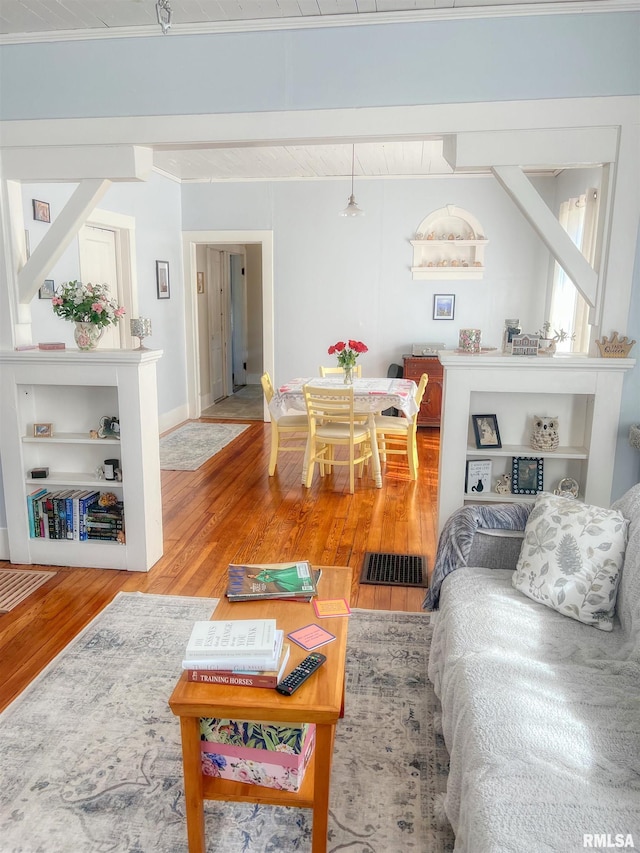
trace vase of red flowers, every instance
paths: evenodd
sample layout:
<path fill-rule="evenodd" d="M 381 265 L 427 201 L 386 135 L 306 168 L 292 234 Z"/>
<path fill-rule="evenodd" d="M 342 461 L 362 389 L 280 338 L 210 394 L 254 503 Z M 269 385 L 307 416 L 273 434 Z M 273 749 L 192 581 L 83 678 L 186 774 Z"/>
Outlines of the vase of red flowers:
<path fill-rule="evenodd" d="M 338 364 L 344 369 L 344 384 L 352 384 L 353 380 L 353 370 L 356 364 L 356 360 L 359 355 L 368 351 L 367 347 L 363 342 L 349 339 L 348 342 L 340 341 L 329 347 L 328 352 L 331 356 L 337 353 L 337 358 Z"/>

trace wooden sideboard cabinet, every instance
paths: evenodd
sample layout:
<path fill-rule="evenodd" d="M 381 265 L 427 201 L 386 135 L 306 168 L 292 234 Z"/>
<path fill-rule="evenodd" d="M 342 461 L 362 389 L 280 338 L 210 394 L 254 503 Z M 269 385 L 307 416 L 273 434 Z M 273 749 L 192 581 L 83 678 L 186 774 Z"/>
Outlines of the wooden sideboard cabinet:
<path fill-rule="evenodd" d="M 443 390 L 443 367 L 437 356 L 414 356 L 404 355 L 403 359 L 404 365 L 404 378 L 411 379 L 418 383 L 421 375 L 427 372 L 429 379 L 417 419 L 418 426 L 440 427 Z"/>

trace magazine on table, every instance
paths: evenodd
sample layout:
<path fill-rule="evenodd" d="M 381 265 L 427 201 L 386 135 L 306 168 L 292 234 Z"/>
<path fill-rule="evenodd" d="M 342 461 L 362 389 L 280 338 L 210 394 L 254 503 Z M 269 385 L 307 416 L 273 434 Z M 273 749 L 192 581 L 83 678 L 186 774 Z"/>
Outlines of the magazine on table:
<path fill-rule="evenodd" d="M 317 593 L 317 585 L 322 571 L 312 568 L 309 561 L 293 561 L 289 562 L 264 564 L 230 564 L 228 568 L 228 584 L 226 594 L 229 601 L 239 601 L 267 599 L 280 599 L 300 601 L 310 601 Z"/>

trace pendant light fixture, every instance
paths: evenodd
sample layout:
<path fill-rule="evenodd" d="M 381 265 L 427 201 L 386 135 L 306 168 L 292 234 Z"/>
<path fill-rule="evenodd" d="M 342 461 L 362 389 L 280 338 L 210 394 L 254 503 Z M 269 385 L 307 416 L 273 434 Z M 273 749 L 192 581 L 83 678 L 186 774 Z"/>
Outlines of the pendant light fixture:
<path fill-rule="evenodd" d="M 352 145 L 352 159 L 351 182 L 351 194 L 349 198 L 347 207 L 341 211 L 339 215 L 348 217 L 363 216 L 365 212 L 359 208 L 355 200 L 353 191 L 354 187 L 354 173 L 355 151 L 355 145 Z"/>

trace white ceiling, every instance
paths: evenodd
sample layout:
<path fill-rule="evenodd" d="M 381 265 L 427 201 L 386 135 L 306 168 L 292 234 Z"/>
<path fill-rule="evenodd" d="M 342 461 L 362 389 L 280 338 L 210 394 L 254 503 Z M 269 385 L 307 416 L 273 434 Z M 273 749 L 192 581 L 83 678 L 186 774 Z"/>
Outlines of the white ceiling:
<path fill-rule="evenodd" d="M 345 25 L 349 23 L 381 23 L 397 20 L 409 21 L 448 17 L 453 13 L 467 15 L 474 10 L 485 14 L 544 13 L 555 11 L 583 11 L 599 7 L 627 8 L 636 4 L 631 0 L 170 0 L 172 15 L 171 29 L 175 32 L 207 31 L 243 27 L 279 28 L 306 25 Z M 131 27 L 140 35 L 140 29 L 153 28 L 159 32 L 155 0 L 0 0 L 0 34 L 18 37 L 30 34 L 32 40 L 37 34 L 87 38 L 111 33 L 120 37 Z"/>
<path fill-rule="evenodd" d="M 155 0 L 0 0 L 0 44 L 138 36 L 168 38 L 179 34 L 403 22 L 486 15 L 541 14 L 629 9 L 640 7 L 638 0 L 462 0 L 170 0 L 172 19 L 169 32 L 163 35 L 157 21 Z M 180 181 L 205 181 L 315 179 L 351 177 L 351 144 L 322 145 L 225 148 L 190 148 L 158 149 L 154 151 L 154 166 L 165 174 Z M 421 141 L 391 141 L 357 144 L 355 148 L 355 175 L 380 178 L 450 174 L 452 170 L 442 156 L 442 140 L 430 139 Z"/>

